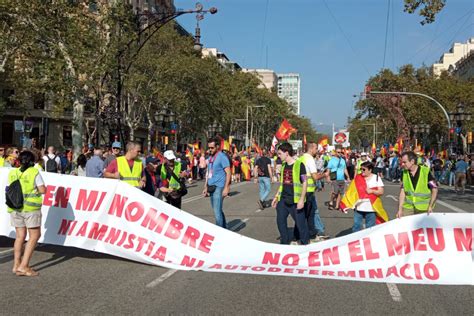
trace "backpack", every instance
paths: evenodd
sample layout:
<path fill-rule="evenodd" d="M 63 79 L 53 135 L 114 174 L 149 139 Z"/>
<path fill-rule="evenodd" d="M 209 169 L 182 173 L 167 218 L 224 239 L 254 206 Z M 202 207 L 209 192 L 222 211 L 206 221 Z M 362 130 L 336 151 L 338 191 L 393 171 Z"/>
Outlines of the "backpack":
<path fill-rule="evenodd" d="M 18 178 L 9 185 L 6 189 L 6 202 L 7 206 L 11 208 L 16 210 L 20 210 L 23 209 L 24 200 L 22 188 L 19 178 Z"/>
<path fill-rule="evenodd" d="M 54 156 L 54 157 L 52 160 L 48 154 L 47 156 L 47 160 L 45 168 L 46 172 L 48 172 L 57 173 L 58 169 L 58 166 L 56 161 L 55 160 L 57 156 Z"/>

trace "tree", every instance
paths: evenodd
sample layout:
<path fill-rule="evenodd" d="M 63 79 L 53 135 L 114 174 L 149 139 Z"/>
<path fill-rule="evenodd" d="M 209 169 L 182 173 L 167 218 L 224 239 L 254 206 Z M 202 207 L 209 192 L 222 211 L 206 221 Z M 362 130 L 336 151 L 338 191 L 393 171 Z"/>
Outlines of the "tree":
<path fill-rule="evenodd" d="M 360 140 L 367 139 L 366 124 L 378 123 L 378 129 L 383 135 L 377 138 L 382 141 L 388 141 L 394 143 L 399 136 L 404 136 L 406 141 L 414 139 L 413 126 L 417 124 L 428 123 L 431 127 L 427 141 L 431 144 L 436 144 L 447 140 L 447 122 L 444 114 L 432 101 L 418 96 L 372 95 L 367 98 L 356 103 L 355 108 L 357 113 L 350 121 L 351 138 Z M 474 82 L 462 81 L 445 72 L 438 78 L 433 76 L 429 69 L 424 67 L 416 69 L 411 65 L 406 65 L 399 68 L 398 73 L 394 73 L 389 70 L 385 69 L 369 79 L 367 84 L 375 91 L 402 91 L 423 93 L 432 97 L 442 104 L 448 112 L 454 112 L 458 103 L 470 105 L 474 104 Z"/>
<path fill-rule="evenodd" d="M 446 3 L 446 0 L 404 0 L 405 4 L 404 5 L 404 11 L 412 14 L 419 10 L 419 15 L 425 18 L 419 23 L 423 25 L 429 24 L 434 22 L 437 14 L 442 10 Z"/>

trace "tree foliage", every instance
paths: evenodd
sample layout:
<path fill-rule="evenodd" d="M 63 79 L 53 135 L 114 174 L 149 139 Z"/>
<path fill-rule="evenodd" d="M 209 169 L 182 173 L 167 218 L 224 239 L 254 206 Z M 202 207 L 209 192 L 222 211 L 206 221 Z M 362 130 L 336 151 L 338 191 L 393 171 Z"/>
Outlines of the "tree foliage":
<path fill-rule="evenodd" d="M 267 145 L 283 118 L 288 117 L 295 127 L 308 136 L 315 137 L 309 120 L 291 114 L 288 104 L 273 92 L 258 88 L 259 82 L 255 76 L 247 73 L 235 72 L 222 66 L 213 58 L 204 58 L 194 50 L 192 37 L 179 34 L 173 22 L 165 25 L 153 17 L 149 17 L 145 24 L 142 16 L 137 16 L 125 1 L 96 2 L 92 8 L 87 1 L 0 0 L 0 68 L 7 85 L 15 88 L 14 99 L 20 104 L 24 104 L 35 95 L 44 95 L 52 106 L 53 113 L 60 114 L 71 110 L 73 114 L 73 141 L 76 153 L 82 148 L 82 137 L 85 124 L 83 116 L 84 109 L 94 113 L 96 120 L 106 127 L 117 130 L 126 126 L 129 138 L 133 139 L 137 129 L 146 126 L 150 131 L 148 141 L 150 145 L 152 132 L 158 128 L 154 115 L 163 111 L 174 112 L 179 128 L 179 136 L 185 139 L 202 138 L 213 124 L 221 125 L 223 137 L 239 132 L 243 134 L 246 126 L 237 122 L 245 116 L 247 107 L 251 108 L 250 117 L 259 140 Z M 253 108 L 254 105 L 264 105 L 264 108 Z"/>
<path fill-rule="evenodd" d="M 404 0 L 404 11 L 410 14 L 413 14 L 418 11 L 418 14 L 424 18 L 420 23 L 421 25 L 429 24 L 434 22 L 437 14 L 443 9 L 446 3 L 446 0 Z"/>
<path fill-rule="evenodd" d="M 379 145 L 385 141 L 394 143 L 399 136 L 405 136 L 406 140 L 413 140 L 414 136 L 413 126 L 422 123 L 430 125 L 430 132 L 425 141 L 433 145 L 446 141 L 448 130 L 446 117 L 441 109 L 433 102 L 426 98 L 419 96 L 410 96 L 394 95 L 386 96 L 370 94 L 367 98 L 356 103 L 355 108 L 356 114 L 350 121 L 351 138 L 360 145 L 364 139 L 372 143 L 373 135 L 372 126 L 363 124 L 377 124 Z M 466 111 L 474 112 L 474 81 L 464 81 L 452 76 L 448 72 L 443 72 L 440 77 L 435 77 L 427 67 L 416 69 L 411 65 L 406 65 L 399 68 L 398 74 L 386 69 L 382 70 L 376 75 L 370 78 L 367 83 L 373 91 L 392 91 L 415 92 L 425 94 L 435 99 L 449 112 L 456 112 L 456 107 L 460 102 L 466 106 Z M 472 128 L 472 121 L 467 123 L 467 128 Z M 396 112 L 397 107 L 402 112 Z"/>

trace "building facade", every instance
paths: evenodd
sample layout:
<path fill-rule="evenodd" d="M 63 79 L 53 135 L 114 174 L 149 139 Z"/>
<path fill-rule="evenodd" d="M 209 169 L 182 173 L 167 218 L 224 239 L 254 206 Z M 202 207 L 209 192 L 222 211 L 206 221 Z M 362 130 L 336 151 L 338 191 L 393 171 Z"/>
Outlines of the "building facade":
<path fill-rule="evenodd" d="M 474 50 L 470 50 L 472 51 L 465 57 L 460 60 L 455 64 L 455 68 L 452 72 L 453 74 L 463 80 L 469 80 L 474 78 Z"/>
<path fill-rule="evenodd" d="M 474 50 L 474 37 L 469 39 L 466 43 L 454 43 L 452 47 L 449 52 L 442 55 L 438 63 L 433 64 L 432 68 L 434 76 L 439 76 L 442 71 L 454 71 L 456 67 L 456 63 L 470 54 L 470 52 Z"/>
<path fill-rule="evenodd" d="M 289 73 L 285 74 L 278 74 L 277 91 L 279 97 L 287 101 L 295 114 L 300 115 L 300 78 L 299 74 L 293 73 Z"/>
<path fill-rule="evenodd" d="M 258 88 L 265 88 L 271 91 L 274 89 L 276 89 L 278 80 L 276 73 L 273 70 L 269 69 L 251 69 L 245 68 L 241 71 L 251 73 L 258 77 L 260 79 L 261 83 Z"/>
<path fill-rule="evenodd" d="M 229 70 L 233 72 L 238 71 L 242 69 L 238 63 L 231 61 L 223 52 L 219 52 L 217 48 L 203 48 L 201 53 L 203 58 L 209 57 L 213 57 L 216 58 L 217 62 L 224 68 Z"/>

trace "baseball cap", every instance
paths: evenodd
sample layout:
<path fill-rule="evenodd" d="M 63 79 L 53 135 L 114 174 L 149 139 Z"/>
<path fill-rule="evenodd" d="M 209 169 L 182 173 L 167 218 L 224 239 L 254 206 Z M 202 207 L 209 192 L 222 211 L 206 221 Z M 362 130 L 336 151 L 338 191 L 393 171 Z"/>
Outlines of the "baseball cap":
<path fill-rule="evenodd" d="M 116 141 L 112 143 L 112 148 L 121 148 L 122 147 L 120 142 Z"/>
<path fill-rule="evenodd" d="M 158 159 L 152 156 L 150 156 L 146 158 L 146 164 L 150 163 L 155 164 L 159 163 L 158 162 Z"/>
<path fill-rule="evenodd" d="M 175 160 L 176 158 L 176 157 L 173 152 L 172 150 L 168 150 L 164 152 L 163 156 L 168 160 Z"/>

